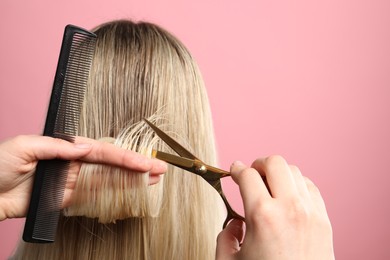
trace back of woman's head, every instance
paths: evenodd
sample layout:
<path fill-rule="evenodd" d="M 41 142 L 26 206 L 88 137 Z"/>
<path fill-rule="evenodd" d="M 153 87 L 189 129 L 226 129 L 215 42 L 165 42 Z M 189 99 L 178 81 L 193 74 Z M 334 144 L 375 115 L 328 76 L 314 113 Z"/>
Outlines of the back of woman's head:
<path fill-rule="evenodd" d="M 134 174 L 106 166 L 83 164 L 72 197 L 73 205 L 63 211 L 65 216 L 61 218 L 55 244 L 46 245 L 29 245 L 21 243 L 15 257 L 33 259 L 95 259 L 209 259 L 214 258 L 215 242 L 216 236 L 222 224 L 221 211 L 217 209 L 221 203 L 217 193 L 205 181 L 190 173 L 171 166 L 159 184 L 148 186 L 148 174 Z M 207 96 L 198 68 L 186 48 L 172 35 L 156 25 L 142 22 L 138 23 L 123 20 L 106 23 L 94 29 L 98 38 L 79 126 L 79 135 L 111 142 L 127 149 L 131 149 L 150 156 L 152 148 L 167 149 L 141 120 L 145 117 L 151 119 L 161 128 L 172 135 L 198 156 L 211 164 L 216 164 L 216 158 L 211 117 Z"/>

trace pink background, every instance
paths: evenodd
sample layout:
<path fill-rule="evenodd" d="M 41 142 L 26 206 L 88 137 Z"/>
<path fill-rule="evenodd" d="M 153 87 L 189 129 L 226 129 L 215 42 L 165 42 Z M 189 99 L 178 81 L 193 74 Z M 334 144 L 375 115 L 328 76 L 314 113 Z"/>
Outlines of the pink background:
<path fill-rule="evenodd" d="M 42 130 L 64 26 L 69 23 L 89 28 L 105 21 L 120 18 L 142 19 L 158 23 L 178 36 L 189 48 L 197 60 L 204 75 L 212 107 L 222 168 L 228 169 L 231 162 L 237 159 L 249 163 L 257 157 L 280 153 L 290 162 L 299 166 L 304 174 L 313 180 L 322 191 L 334 229 L 335 252 L 338 259 L 390 259 L 388 244 L 390 240 L 389 166 L 390 128 L 390 72 L 390 2 L 385 0 L 271 1 L 264 0 L 242 1 L 182 1 L 178 0 L 158 1 L 145 0 L 133 1 L 75 1 L 25 1 L 1 0 L 0 8 L 0 140 L 19 134 L 39 134 Z M 17 242 L 24 220 L 5 220 L 0 223 L 0 259 L 7 258 Z M 235 208 L 242 209 L 237 189 L 229 180 L 224 185 Z"/>

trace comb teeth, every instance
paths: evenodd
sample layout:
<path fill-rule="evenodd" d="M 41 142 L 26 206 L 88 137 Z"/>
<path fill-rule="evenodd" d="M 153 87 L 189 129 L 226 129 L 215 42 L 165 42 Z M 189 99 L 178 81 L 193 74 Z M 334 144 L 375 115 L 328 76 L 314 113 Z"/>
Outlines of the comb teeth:
<path fill-rule="evenodd" d="M 65 139 L 72 142 L 74 141 L 73 136 L 77 135 L 77 131 L 81 108 L 83 102 L 85 91 L 85 87 L 87 83 L 94 50 L 95 38 L 87 37 L 84 35 L 74 34 L 73 41 L 70 50 L 68 64 L 66 70 L 66 75 L 64 79 L 64 87 L 62 91 L 53 136 L 59 138 Z"/>
<path fill-rule="evenodd" d="M 45 162 L 45 174 L 42 185 L 42 192 L 37 209 L 36 218 L 32 237 L 36 240 L 42 240 L 42 242 L 51 242 L 55 240 L 55 238 L 60 212 L 61 205 L 57 204 L 62 202 L 63 195 L 60 191 L 65 189 L 63 184 L 66 182 L 67 172 L 70 162 L 62 160 L 50 160 Z"/>
<path fill-rule="evenodd" d="M 96 43 L 96 35 L 85 30 L 71 25 L 68 25 L 65 29 L 61 50 L 51 97 L 44 131 L 44 135 L 62 139 L 73 142 L 78 128 L 80 114 Z M 24 241 L 28 242 L 41 243 L 53 242 L 55 238 L 65 187 L 70 161 L 56 159 L 54 160 L 39 161 L 36 170 L 33 189 L 29 209 L 26 220 L 23 236 Z"/>

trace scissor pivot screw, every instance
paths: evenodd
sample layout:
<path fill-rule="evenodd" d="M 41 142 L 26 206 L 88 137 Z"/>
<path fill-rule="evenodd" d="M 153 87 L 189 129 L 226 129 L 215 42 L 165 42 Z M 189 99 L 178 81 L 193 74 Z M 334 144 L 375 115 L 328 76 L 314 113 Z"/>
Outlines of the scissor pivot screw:
<path fill-rule="evenodd" d="M 205 165 L 200 165 L 195 167 L 195 172 L 196 170 L 197 174 L 205 174 L 207 171 L 207 169 Z"/>

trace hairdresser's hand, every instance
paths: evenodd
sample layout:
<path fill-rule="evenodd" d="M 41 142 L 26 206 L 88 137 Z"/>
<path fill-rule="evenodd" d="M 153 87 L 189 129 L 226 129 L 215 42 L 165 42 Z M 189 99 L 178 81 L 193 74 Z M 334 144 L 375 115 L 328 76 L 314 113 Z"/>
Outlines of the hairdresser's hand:
<path fill-rule="evenodd" d="M 218 236 L 217 259 L 224 260 L 234 259 L 291 260 L 311 260 L 334 259 L 331 225 L 326 210 L 324 202 L 317 187 L 307 178 L 303 176 L 298 168 L 290 165 L 280 156 L 274 156 L 264 159 L 257 159 L 250 168 L 237 161 L 231 166 L 231 173 L 234 180 L 239 186 L 243 201 L 246 221 L 246 230 L 244 239 L 244 223 L 239 220 L 233 220 Z M 265 176 L 269 187 L 269 191 L 261 177 Z M 243 241 L 241 248 L 238 241 Z"/>
<path fill-rule="evenodd" d="M 167 166 L 164 162 L 154 159 L 149 159 L 141 155 L 131 151 L 122 149 L 113 145 L 82 137 L 76 137 L 74 144 L 63 140 L 49 137 L 39 136 L 19 136 L 0 143 L 0 221 L 9 218 L 23 217 L 26 215 L 33 183 L 33 176 L 38 160 L 54 159 L 57 158 L 61 159 L 72 160 L 69 171 L 64 198 L 63 206 L 67 206 L 77 178 L 80 167 L 82 162 L 109 164 L 115 166 L 122 167 L 137 172 L 150 172 L 150 185 L 159 182 L 159 175 L 166 171 Z"/>

